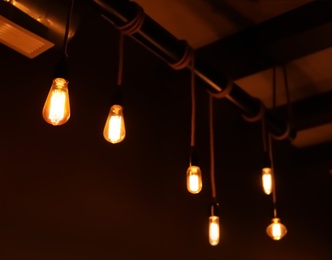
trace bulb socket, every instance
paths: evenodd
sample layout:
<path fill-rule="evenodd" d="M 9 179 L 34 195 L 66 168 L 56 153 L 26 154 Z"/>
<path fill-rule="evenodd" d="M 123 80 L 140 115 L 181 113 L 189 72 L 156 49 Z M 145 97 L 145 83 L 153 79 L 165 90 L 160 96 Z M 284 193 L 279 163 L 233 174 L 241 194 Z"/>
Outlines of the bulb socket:
<path fill-rule="evenodd" d="M 195 146 L 191 146 L 190 153 L 190 166 L 198 166 L 199 164 L 198 156 L 196 151 L 196 147 Z"/>
<path fill-rule="evenodd" d="M 62 56 L 64 57 L 61 57 L 57 64 L 56 63 L 54 74 L 54 78 L 63 78 L 67 80 L 68 78 L 69 73 L 69 69 L 68 58 L 66 56 Z"/>
<path fill-rule="evenodd" d="M 112 104 L 114 105 L 115 104 L 119 105 L 123 107 L 123 95 L 122 86 L 117 86 L 115 89 L 112 100 Z"/>
<path fill-rule="evenodd" d="M 264 153 L 262 161 L 262 168 L 271 168 L 271 161 L 269 157 L 268 153 Z"/>
<path fill-rule="evenodd" d="M 219 218 L 219 203 L 215 200 L 217 199 L 213 199 L 213 201 L 210 207 L 210 216 L 218 216 Z"/>

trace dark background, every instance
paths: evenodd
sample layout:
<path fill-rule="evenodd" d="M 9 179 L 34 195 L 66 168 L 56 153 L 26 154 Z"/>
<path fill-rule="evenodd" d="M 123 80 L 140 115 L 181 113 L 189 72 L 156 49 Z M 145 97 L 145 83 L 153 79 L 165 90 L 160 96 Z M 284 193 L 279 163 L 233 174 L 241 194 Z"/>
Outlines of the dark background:
<path fill-rule="evenodd" d="M 265 230 L 272 218 L 272 197 L 264 195 L 261 186 L 260 164 L 262 155 L 261 123 L 246 123 L 239 111 L 225 100 L 214 101 L 215 161 L 217 192 L 221 213 L 221 243 L 214 248 L 208 244 L 208 228 L 209 206 L 211 201 L 208 120 L 208 95 L 203 88 L 197 85 L 197 121 L 196 138 L 203 175 L 203 191 L 197 195 L 191 195 L 186 190 L 185 173 L 188 166 L 190 138 L 190 75 L 188 71 L 174 71 L 129 37 L 125 40 L 124 81 L 124 110 L 127 134 L 124 142 L 114 145 L 105 141 L 102 134 L 116 81 L 118 32 L 94 11 L 83 16 L 78 30 L 68 47 L 70 62 L 69 88 L 71 107 L 71 118 L 67 124 L 55 128 L 42 120 L 41 111 L 51 84 L 54 66 L 59 57 L 59 49 L 55 48 L 31 60 L 1 45 L 0 74 L 1 95 L 0 112 L 1 121 L 0 136 L 1 167 L 0 172 L 0 257 L 5 260 L 16 259 L 50 260 L 89 259 L 186 259 L 303 260 L 328 260 L 332 258 L 331 239 L 331 143 L 303 149 L 293 148 L 288 141 L 274 142 L 274 150 L 279 216 L 288 229 L 288 233 L 281 241 L 274 241 L 266 235 Z"/>

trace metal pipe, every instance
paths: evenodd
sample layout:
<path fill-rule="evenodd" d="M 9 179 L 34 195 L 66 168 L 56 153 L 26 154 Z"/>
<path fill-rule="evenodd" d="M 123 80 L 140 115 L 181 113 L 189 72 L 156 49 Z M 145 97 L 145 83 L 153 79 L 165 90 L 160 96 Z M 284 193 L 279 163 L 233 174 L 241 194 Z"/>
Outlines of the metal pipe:
<path fill-rule="evenodd" d="M 130 36 L 166 63 L 174 63 L 181 59 L 185 51 L 186 46 L 186 42 L 175 37 L 147 15 L 145 15 L 145 19 L 139 31 Z M 90 0 L 93 7 L 102 15 L 107 18 L 110 22 L 116 26 L 120 26 L 131 20 L 135 17 L 138 5 L 134 2 L 122 0 Z M 216 93 L 221 92 L 227 85 L 229 81 L 228 77 L 222 74 L 209 64 L 205 64 L 196 56 L 195 63 L 195 73 L 201 80 L 203 86 L 209 91 Z M 232 90 L 225 98 L 231 103 L 240 109 L 243 114 L 247 117 L 254 117 L 260 113 L 261 106 L 260 101 L 250 95 L 234 83 Z M 269 110 L 265 114 L 265 121 L 270 132 L 276 136 L 282 136 L 287 130 L 287 123 L 282 120 Z M 295 135 L 295 131 L 291 130 L 288 139 L 294 139 Z"/>

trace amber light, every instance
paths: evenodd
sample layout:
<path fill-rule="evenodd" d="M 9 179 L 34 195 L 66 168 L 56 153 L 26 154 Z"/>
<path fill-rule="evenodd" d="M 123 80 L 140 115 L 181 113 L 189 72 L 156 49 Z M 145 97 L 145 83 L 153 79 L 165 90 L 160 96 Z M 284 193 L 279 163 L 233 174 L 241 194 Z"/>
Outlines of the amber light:
<path fill-rule="evenodd" d="M 202 174 L 199 166 L 189 166 L 188 170 L 187 171 L 187 189 L 190 193 L 195 194 L 199 193 L 202 189 Z"/>
<path fill-rule="evenodd" d="M 126 133 L 122 106 L 118 105 L 113 105 L 110 109 L 110 111 L 105 125 L 103 134 L 105 139 L 109 142 L 114 144 L 117 143 L 122 142 L 125 137 Z"/>
<path fill-rule="evenodd" d="M 54 78 L 53 82 L 44 105 L 42 113 L 43 117 L 46 122 L 55 126 L 61 125 L 65 123 L 69 120 L 70 116 L 70 106 L 68 88 L 68 81 L 62 78 Z"/>
<path fill-rule="evenodd" d="M 273 217 L 272 222 L 267 228 L 266 231 L 267 235 L 271 237 L 274 240 L 279 240 L 285 236 L 287 232 L 287 228 L 281 223 L 279 218 L 274 218 Z"/>
<path fill-rule="evenodd" d="M 265 193 L 265 194 L 270 195 L 272 191 L 272 169 L 269 167 L 267 167 L 262 169 L 262 181 L 263 189 Z"/>
<path fill-rule="evenodd" d="M 220 236 L 220 232 L 219 217 L 217 216 L 210 216 L 209 219 L 209 241 L 210 245 L 215 246 L 219 244 Z"/>

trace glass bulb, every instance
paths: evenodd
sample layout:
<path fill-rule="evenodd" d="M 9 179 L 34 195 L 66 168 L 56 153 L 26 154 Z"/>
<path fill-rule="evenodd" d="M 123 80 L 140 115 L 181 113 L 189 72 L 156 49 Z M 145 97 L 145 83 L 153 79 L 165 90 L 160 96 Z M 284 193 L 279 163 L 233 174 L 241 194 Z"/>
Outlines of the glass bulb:
<path fill-rule="evenodd" d="M 103 134 L 105 139 L 109 142 L 114 143 L 118 143 L 122 141 L 125 137 L 126 132 L 125 130 L 125 126 L 123 114 L 123 110 L 122 106 L 118 105 L 113 105 L 110 109 L 110 111 L 105 125 Z"/>
<path fill-rule="evenodd" d="M 267 228 L 266 231 L 267 235 L 271 237 L 274 240 L 279 240 L 286 235 L 287 231 L 287 228 L 281 223 L 279 218 L 274 218 L 273 217 L 272 222 Z"/>
<path fill-rule="evenodd" d="M 219 244 L 220 237 L 220 233 L 219 218 L 218 216 L 210 216 L 209 219 L 209 241 L 210 245 L 215 246 Z"/>
<path fill-rule="evenodd" d="M 42 113 L 43 117 L 46 122 L 55 126 L 61 125 L 65 123 L 69 120 L 70 116 L 70 108 L 68 88 L 68 81 L 63 78 L 54 78 L 53 82 L 44 105 Z"/>
<path fill-rule="evenodd" d="M 196 166 L 190 166 L 187 170 L 187 189 L 190 193 L 195 194 L 199 193 L 201 191 L 202 187 L 202 176 L 201 172 L 200 167 Z"/>
<path fill-rule="evenodd" d="M 271 168 L 267 167 L 262 169 L 262 179 L 263 189 L 266 195 L 267 193 L 267 195 L 271 194 L 272 190 L 272 172 Z"/>

